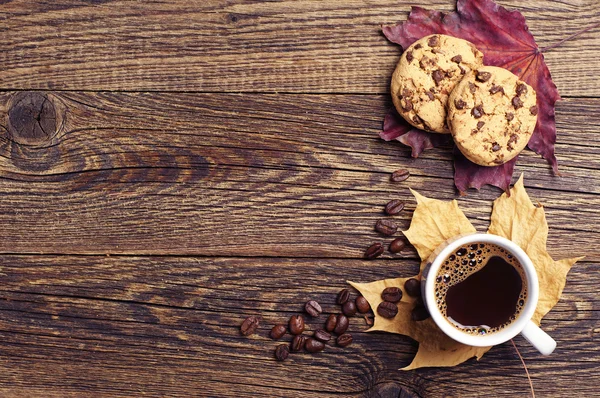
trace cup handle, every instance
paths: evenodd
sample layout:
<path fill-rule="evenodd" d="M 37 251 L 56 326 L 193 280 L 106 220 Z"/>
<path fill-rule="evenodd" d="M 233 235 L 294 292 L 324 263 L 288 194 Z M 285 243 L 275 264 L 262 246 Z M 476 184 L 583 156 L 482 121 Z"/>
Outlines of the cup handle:
<path fill-rule="evenodd" d="M 524 338 L 538 350 L 541 354 L 546 355 L 550 355 L 554 350 L 557 344 L 555 340 L 541 329 L 535 324 L 531 321 L 529 321 L 521 333 Z"/>

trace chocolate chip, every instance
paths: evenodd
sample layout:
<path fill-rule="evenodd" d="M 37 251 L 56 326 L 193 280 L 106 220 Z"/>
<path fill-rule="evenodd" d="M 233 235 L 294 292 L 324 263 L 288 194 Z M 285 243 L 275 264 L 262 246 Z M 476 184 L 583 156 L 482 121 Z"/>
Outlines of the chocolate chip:
<path fill-rule="evenodd" d="M 501 148 L 501 146 L 496 142 L 494 142 L 492 146 L 492 151 L 496 152 L 500 150 Z"/>
<path fill-rule="evenodd" d="M 471 93 L 475 93 L 476 91 L 477 86 L 476 86 L 472 83 L 467 84 L 469 85 L 469 89 Z"/>
<path fill-rule="evenodd" d="M 466 69 L 465 69 L 460 65 L 458 65 L 458 67 L 460 70 L 461 75 L 464 75 L 466 73 Z"/>
<path fill-rule="evenodd" d="M 513 97 L 512 101 L 511 101 L 514 108 L 517 109 L 521 108 L 523 105 L 523 103 L 520 97 L 516 96 L 514 97 Z"/>
<path fill-rule="evenodd" d="M 438 70 L 433 71 L 432 76 L 433 79 L 437 87 L 439 84 L 445 77 L 445 73 L 441 70 L 438 69 Z"/>
<path fill-rule="evenodd" d="M 426 69 L 428 61 L 428 59 L 427 57 L 423 57 L 419 62 L 419 65 L 421 69 Z"/>
<path fill-rule="evenodd" d="M 471 135 L 475 135 L 479 133 L 480 132 L 476 129 L 472 129 L 471 131 Z"/>
<path fill-rule="evenodd" d="M 465 108 L 467 104 L 466 102 L 461 99 L 457 99 L 459 100 L 455 100 L 455 105 L 456 109 L 460 110 Z"/>
<path fill-rule="evenodd" d="M 519 83 L 516 87 L 516 92 L 517 96 L 519 96 L 527 92 L 527 87 L 525 84 Z"/>
<path fill-rule="evenodd" d="M 480 130 L 485 124 L 485 122 L 481 121 L 480 120 L 477 124 L 477 129 Z"/>
<path fill-rule="evenodd" d="M 452 63 L 453 62 L 458 63 L 462 62 L 462 57 L 461 55 L 457 55 L 451 58 Z"/>
<path fill-rule="evenodd" d="M 403 98 L 412 96 L 413 95 L 413 91 L 409 89 L 405 88 L 402 91 L 401 97 Z"/>
<path fill-rule="evenodd" d="M 509 111 L 506 115 L 506 119 L 509 121 L 512 121 L 514 118 L 514 114 L 510 112 Z"/>
<path fill-rule="evenodd" d="M 536 106 L 531 106 L 529 110 L 531 114 L 535 116 L 536 115 L 538 114 L 538 107 Z"/>
<path fill-rule="evenodd" d="M 492 85 L 492 86 L 489 91 L 492 95 L 493 94 L 500 92 L 504 94 L 504 90 L 503 87 L 495 85 Z"/>
<path fill-rule="evenodd" d="M 406 98 L 401 101 L 401 107 L 403 111 L 408 112 L 412 110 L 413 109 L 413 105 L 411 101 L 408 99 Z"/>
<path fill-rule="evenodd" d="M 433 93 L 429 91 L 427 91 L 426 94 L 429 99 L 429 100 L 433 101 L 435 97 Z"/>
<path fill-rule="evenodd" d="M 428 45 L 431 47 L 437 47 L 439 44 L 439 36 L 433 36 L 428 39 Z"/>
<path fill-rule="evenodd" d="M 406 54 L 406 58 L 409 64 L 410 63 L 411 63 L 414 58 L 412 51 L 407 51 Z"/>
<path fill-rule="evenodd" d="M 412 119 L 415 124 L 423 124 L 423 120 L 417 115 L 414 115 Z"/>
<path fill-rule="evenodd" d="M 475 118 L 481 118 L 484 114 L 483 106 L 481 105 L 476 105 L 471 111 L 472 116 Z"/>
<path fill-rule="evenodd" d="M 489 80 L 491 77 L 491 73 L 487 72 L 482 72 L 478 71 L 476 74 L 476 79 L 481 82 L 485 82 Z"/>
<path fill-rule="evenodd" d="M 517 134 L 511 134 L 511 135 L 508 142 L 509 144 L 516 143 L 518 142 L 518 138 L 519 138 Z"/>
<path fill-rule="evenodd" d="M 422 46 L 419 42 L 419 44 L 416 44 L 414 47 L 414 49 L 418 49 L 422 48 Z"/>

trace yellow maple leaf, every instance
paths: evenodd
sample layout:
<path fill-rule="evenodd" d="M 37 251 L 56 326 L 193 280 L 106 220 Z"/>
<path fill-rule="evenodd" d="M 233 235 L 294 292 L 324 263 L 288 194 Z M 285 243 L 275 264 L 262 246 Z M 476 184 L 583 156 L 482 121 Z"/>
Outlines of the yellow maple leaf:
<path fill-rule="evenodd" d="M 537 270 L 540 284 L 540 295 L 533 321 L 539 325 L 541 319 L 558 302 L 566 281 L 566 276 L 572 265 L 583 257 L 554 261 L 546 251 L 548 228 L 543 207 L 536 207 L 531 201 L 525 190 L 522 175 L 507 196 L 506 192 L 494 202 L 490 226 L 487 232 L 508 238 L 519 245 L 532 260 Z M 395 278 L 366 283 L 348 282 L 365 297 L 374 310 L 382 302 L 381 293 L 386 287 L 397 287 L 403 290 L 403 299 L 398 305 L 398 314 L 392 319 L 384 318 L 375 313 L 374 326 L 367 331 L 383 331 L 406 335 L 419 342 L 419 349 L 411 364 L 402 370 L 408 370 L 423 367 L 433 367 L 454 366 L 474 357 L 480 358 L 492 347 L 473 347 L 454 341 L 442 332 L 431 318 L 419 322 L 411 320 L 411 312 L 417 304 L 415 299 L 404 292 L 404 283 L 408 278 Z M 456 200 L 446 202 L 425 197 L 411 190 L 417 201 L 417 205 L 409 229 L 403 233 L 415 247 L 422 261 L 421 270 L 426 260 L 438 246 L 447 240 L 462 234 L 476 233 L 475 229 L 460 209 Z"/>

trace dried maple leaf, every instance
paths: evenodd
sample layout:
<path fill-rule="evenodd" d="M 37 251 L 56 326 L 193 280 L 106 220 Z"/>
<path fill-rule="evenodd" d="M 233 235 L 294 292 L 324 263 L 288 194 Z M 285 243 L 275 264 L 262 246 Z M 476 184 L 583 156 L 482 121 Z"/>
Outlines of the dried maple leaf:
<path fill-rule="evenodd" d="M 526 192 L 521 177 L 511 190 L 510 195 L 505 193 L 495 201 L 488 232 L 508 238 L 519 245 L 532 259 L 537 271 L 540 283 L 540 295 L 533 321 L 538 325 L 543 317 L 558 302 L 566 281 L 566 275 L 573 264 L 582 258 L 574 258 L 554 261 L 546 251 L 546 241 L 548 229 L 543 207 L 535 207 Z M 404 292 L 404 283 L 408 278 L 395 278 L 366 283 L 348 282 L 353 286 L 368 300 L 372 308 L 377 308 L 381 301 L 381 291 L 387 287 L 398 287 L 403 290 L 403 297 L 398 306 L 399 311 L 395 318 L 388 319 L 375 314 L 374 326 L 367 331 L 384 331 L 406 335 L 419 342 L 419 349 L 411 364 L 403 369 L 408 370 L 423 367 L 455 366 L 473 357 L 481 358 L 491 347 L 473 347 L 456 342 L 443 333 L 431 319 L 417 322 L 411 320 L 411 313 L 416 304 L 416 299 L 411 297 Z M 460 209 L 456 201 L 446 202 L 427 198 L 413 191 L 417 204 L 410 227 L 404 234 L 415 247 L 422 261 L 421 271 L 425 265 L 425 261 L 440 244 L 456 235 L 477 232 Z"/>
<path fill-rule="evenodd" d="M 556 136 L 555 114 L 554 110 L 555 102 L 560 99 L 557 88 L 552 81 L 543 56 L 527 26 L 523 16 L 518 10 L 509 11 L 490 0 L 457 0 L 457 12 L 444 13 L 414 6 L 406 21 L 397 25 L 383 27 L 383 32 L 389 40 L 406 48 L 415 41 L 425 36 L 436 33 L 450 35 L 468 40 L 484 53 L 484 64 L 499 66 L 510 70 L 534 88 L 537 93 L 539 111 L 537 125 L 527 147 L 545 157 L 557 173 L 557 163 L 554 151 Z M 491 171 L 477 165 L 463 157 L 455 160 L 455 178 L 457 188 L 462 192 L 469 188 L 479 188 L 485 184 L 494 185 L 507 191 L 515 164 L 495 167 Z M 395 138 L 414 148 L 429 133 L 418 130 Z M 400 126 L 408 123 L 391 111 L 387 118 L 398 118 L 395 122 L 388 121 L 388 125 Z M 384 124 L 384 131 L 380 134 L 382 138 L 391 136 Z M 430 145 L 424 150 L 437 145 L 432 140 Z"/>

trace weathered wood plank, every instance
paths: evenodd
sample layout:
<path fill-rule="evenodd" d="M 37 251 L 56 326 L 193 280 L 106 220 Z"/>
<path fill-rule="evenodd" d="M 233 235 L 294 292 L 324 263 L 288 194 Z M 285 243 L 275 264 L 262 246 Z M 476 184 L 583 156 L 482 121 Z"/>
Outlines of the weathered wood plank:
<path fill-rule="evenodd" d="M 409 363 L 416 350 L 415 344 L 406 338 L 389 334 L 365 333 L 366 326 L 362 318 L 353 318 L 350 326 L 356 342 L 345 350 L 332 346 L 319 355 L 295 354 L 286 363 L 277 363 L 271 356 L 277 343 L 265 337 L 271 326 L 302 310 L 303 303 L 310 298 L 319 300 L 326 313 L 338 312 L 334 297 L 347 279 L 366 281 L 387 277 L 411 275 L 418 267 L 416 260 L 391 261 L 261 258 L 114 257 L 92 256 L 4 256 L 0 257 L 0 341 L 2 376 L 0 390 L 12 395 L 47 396 L 77 396 L 93 392 L 94 396 L 188 396 L 194 391 L 204 396 L 328 396 L 374 396 L 387 390 L 404 388 L 414 396 L 523 396 L 529 392 L 526 377 L 510 343 L 495 348 L 478 363 L 474 361 L 449 369 L 424 369 L 413 372 L 403 372 L 396 369 Z M 582 262 L 573 268 L 561 301 L 542 324 L 558 342 L 558 350 L 550 357 L 542 357 L 518 337 L 517 342 L 532 374 L 538 396 L 591 395 L 594 391 L 589 381 L 600 376 L 596 361 L 599 351 L 596 343 L 599 319 L 596 263 Z M 261 315 L 264 319 L 257 335 L 247 338 L 239 336 L 239 324 L 248 315 Z M 312 331 L 320 326 L 321 320 L 309 322 Z"/>
<path fill-rule="evenodd" d="M 26 136 L 5 119 L 0 148 L 0 170 L 2 195 L 0 209 L 4 222 L 0 234 L 0 251 L 7 253 L 122 253 L 260 256 L 280 256 L 283 249 L 288 256 L 360 257 L 369 242 L 382 239 L 372 230 L 386 202 L 396 196 L 408 200 L 408 210 L 415 208 L 407 186 L 438 199 L 454 198 L 450 150 L 433 150 L 414 160 L 400 144 L 383 142 L 376 135 L 389 103 L 386 96 L 319 95 L 264 95 L 119 93 L 35 93 L 56 105 L 57 131 Z M 581 253 L 599 259 L 600 183 L 599 99 L 570 99 L 560 103 L 557 114 L 559 134 L 558 153 L 564 177 L 553 177 L 546 163 L 530 152 L 523 155 L 515 173 L 525 172 L 528 189 L 534 199 L 546 204 L 551 231 L 549 243 L 553 254 L 571 250 L 573 240 L 581 244 Z M 480 231 L 486 229 L 492 202 L 500 192 L 490 186 L 459 200 Z M 0 114 L 13 114 L 15 99 L 28 93 L 4 93 L 0 102 Z M 408 168 L 414 176 L 405 184 L 390 184 L 389 172 L 401 167 Z M 408 228 L 411 212 L 407 211 L 398 218 L 401 227 Z"/>
<path fill-rule="evenodd" d="M 363 0 L 339 1 L 256 1 L 250 2 L 215 0 L 208 2 L 173 1 L 167 2 L 129 1 L 93 1 L 63 0 L 55 2 L 34 2 L 26 0 L 14 0 L 0 3 L 0 63 L 0 89 L 14 89 L 168 91 L 387 93 L 389 79 L 399 55 L 399 48 L 387 42 L 380 32 L 380 25 L 395 23 L 405 19 L 411 6 L 418 5 L 445 11 L 454 9 L 454 0 L 411 1 Z M 527 19 L 531 30 L 541 47 L 550 45 L 597 21 L 600 16 L 600 5 L 596 0 L 510 1 L 499 0 L 499 4 L 521 10 Z M 547 53 L 546 59 L 560 92 L 566 96 L 599 96 L 600 92 L 593 71 L 600 69 L 600 37 L 596 29 Z"/>

